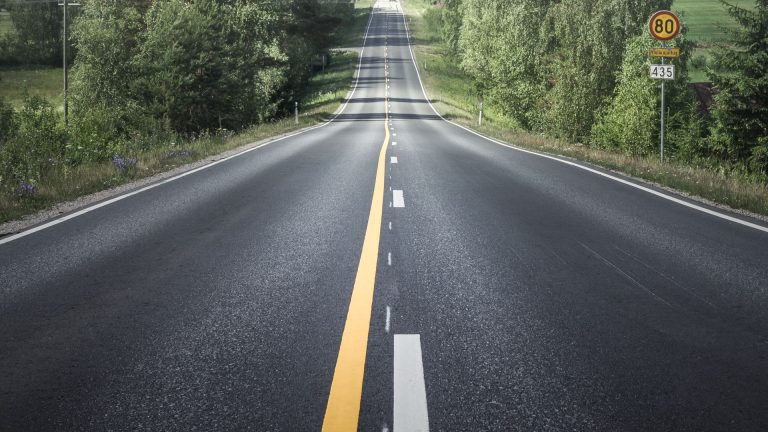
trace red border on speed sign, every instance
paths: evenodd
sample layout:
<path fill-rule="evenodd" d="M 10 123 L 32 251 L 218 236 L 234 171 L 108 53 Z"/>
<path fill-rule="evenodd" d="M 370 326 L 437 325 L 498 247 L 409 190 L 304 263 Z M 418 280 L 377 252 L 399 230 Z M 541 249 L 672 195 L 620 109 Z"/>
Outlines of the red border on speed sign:
<path fill-rule="evenodd" d="M 677 37 L 681 29 L 680 19 L 673 12 L 666 10 L 662 10 L 653 14 L 650 19 L 648 25 L 650 33 L 654 38 L 660 41 L 668 41 Z M 675 27 L 670 30 L 669 27 L 670 22 Z M 659 25 L 662 26 L 660 30 L 658 29 Z"/>

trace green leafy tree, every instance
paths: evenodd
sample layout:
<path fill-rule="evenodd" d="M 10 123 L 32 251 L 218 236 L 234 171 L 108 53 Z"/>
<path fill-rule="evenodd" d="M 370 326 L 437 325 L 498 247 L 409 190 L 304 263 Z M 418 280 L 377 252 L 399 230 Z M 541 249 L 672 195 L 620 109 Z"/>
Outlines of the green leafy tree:
<path fill-rule="evenodd" d="M 442 37 L 444 42 L 451 52 L 457 53 L 459 47 L 459 41 L 461 28 L 463 21 L 463 15 L 462 0 L 445 0 L 443 4 L 442 31 Z"/>
<path fill-rule="evenodd" d="M 660 102 L 660 83 L 648 77 L 648 68 L 652 61 L 649 55 L 649 49 L 658 46 L 658 42 L 646 33 L 633 38 L 628 42 L 614 96 L 607 107 L 603 110 L 592 130 L 592 143 L 600 147 L 618 151 L 631 155 L 648 155 L 659 152 Z M 668 133 L 668 154 L 674 154 L 677 150 L 692 151 L 691 146 L 698 142 L 699 134 L 692 132 L 690 125 L 695 125 L 698 119 L 692 108 L 692 100 L 687 88 L 687 71 L 686 66 L 690 44 L 683 36 L 667 44 L 671 47 L 680 47 L 683 56 L 674 62 L 676 66 L 676 80 L 666 84 L 669 112 L 667 131 L 685 130 L 685 133 Z"/>
<path fill-rule="evenodd" d="M 141 89 L 143 98 L 157 117 L 166 119 L 174 130 L 185 133 L 221 127 L 236 129 L 272 116 L 276 108 L 272 97 L 283 82 L 283 65 L 286 59 L 279 46 L 279 38 L 271 33 L 271 21 L 280 19 L 258 3 L 244 3 L 222 4 L 213 0 L 199 0 L 190 4 L 181 0 L 155 2 L 147 14 L 147 29 L 145 39 L 137 59 L 141 72 L 137 88 Z"/>
<path fill-rule="evenodd" d="M 740 162 L 746 162 L 752 171 L 768 174 L 768 0 L 757 0 L 755 9 L 746 9 L 722 1 L 729 13 L 741 26 L 733 35 L 733 46 L 723 47 L 714 55 L 714 67 L 708 71 L 716 92 L 712 113 L 713 118 L 712 135 L 709 141 L 711 151 L 720 158 Z"/>
<path fill-rule="evenodd" d="M 17 62 L 24 64 L 60 65 L 62 61 L 62 32 L 63 10 L 54 2 L 42 2 L 30 0 L 22 0 L 8 5 L 11 19 L 14 25 L 14 33 L 11 38 L 12 52 Z"/>
<path fill-rule="evenodd" d="M 461 65 L 464 71 L 474 78 L 482 89 L 487 100 L 507 115 L 514 119 L 524 128 L 534 128 L 539 122 L 541 112 L 539 106 L 547 84 L 542 73 L 542 58 L 546 47 L 538 43 L 540 27 L 538 18 L 547 12 L 548 2 L 533 0 L 465 0 L 463 7 L 463 21 L 459 42 L 459 50 L 462 56 Z"/>

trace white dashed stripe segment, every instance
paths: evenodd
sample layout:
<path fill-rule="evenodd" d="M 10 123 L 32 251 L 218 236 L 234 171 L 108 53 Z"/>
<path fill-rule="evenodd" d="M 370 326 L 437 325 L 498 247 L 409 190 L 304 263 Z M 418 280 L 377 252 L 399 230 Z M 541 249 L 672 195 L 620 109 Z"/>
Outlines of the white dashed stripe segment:
<path fill-rule="evenodd" d="M 391 164 L 397 164 L 398 162 L 398 158 L 393 156 L 392 158 L 391 156 Z"/>
<path fill-rule="evenodd" d="M 401 190 L 394 190 L 392 191 L 393 195 L 393 207 L 398 208 L 403 208 L 405 207 L 403 191 Z"/>
<path fill-rule="evenodd" d="M 423 367 L 420 335 L 394 335 L 394 399 L 393 422 L 393 432 L 429 432 L 428 412 Z"/>

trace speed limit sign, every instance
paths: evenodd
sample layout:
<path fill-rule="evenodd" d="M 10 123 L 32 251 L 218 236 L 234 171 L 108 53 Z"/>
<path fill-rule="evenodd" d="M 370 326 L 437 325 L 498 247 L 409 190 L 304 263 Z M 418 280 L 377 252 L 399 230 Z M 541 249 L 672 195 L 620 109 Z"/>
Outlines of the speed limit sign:
<path fill-rule="evenodd" d="M 651 32 L 651 36 L 661 41 L 666 41 L 674 39 L 680 32 L 680 19 L 673 13 L 669 11 L 659 11 L 652 15 L 650 21 L 648 21 L 648 28 Z"/>
<path fill-rule="evenodd" d="M 668 41 L 674 39 L 679 33 L 681 29 L 680 19 L 671 11 L 663 10 L 657 12 L 652 15 L 649 21 L 649 29 L 652 36 L 659 41 Z"/>

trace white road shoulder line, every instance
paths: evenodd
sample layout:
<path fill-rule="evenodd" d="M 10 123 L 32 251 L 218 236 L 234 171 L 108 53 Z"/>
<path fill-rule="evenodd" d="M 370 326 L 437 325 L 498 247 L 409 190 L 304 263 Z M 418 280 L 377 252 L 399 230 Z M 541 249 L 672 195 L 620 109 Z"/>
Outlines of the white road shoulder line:
<path fill-rule="evenodd" d="M 394 393 L 393 416 L 393 432 L 429 432 L 428 412 L 423 367 L 420 335 L 394 335 Z"/>
<path fill-rule="evenodd" d="M 404 208 L 405 206 L 404 199 L 404 195 L 402 190 L 393 190 L 393 206 L 396 208 Z"/>

